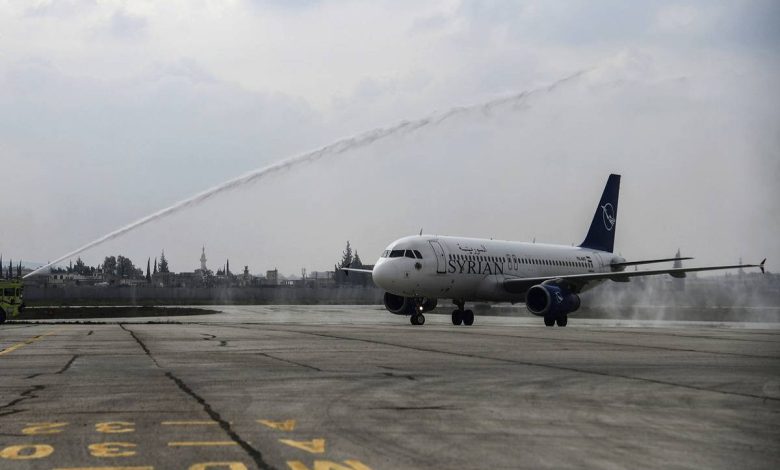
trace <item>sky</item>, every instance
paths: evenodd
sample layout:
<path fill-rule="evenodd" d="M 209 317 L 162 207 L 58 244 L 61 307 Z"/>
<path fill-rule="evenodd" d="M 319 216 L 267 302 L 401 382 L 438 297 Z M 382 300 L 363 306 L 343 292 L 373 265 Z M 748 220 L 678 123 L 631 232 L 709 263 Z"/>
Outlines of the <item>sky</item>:
<path fill-rule="evenodd" d="M 213 270 L 229 259 L 234 272 L 247 265 L 253 274 L 277 267 L 286 274 L 332 269 L 348 240 L 368 264 L 394 239 L 419 232 L 569 244 L 581 242 L 609 172 L 623 174 L 615 249 L 628 259 L 663 257 L 680 250 L 700 264 L 766 261 L 770 271 L 780 266 L 780 109 L 777 105 L 780 61 L 780 3 L 774 1 L 369 1 L 86 1 L 0 1 L 0 164 L 2 168 L 0 251 L 4 257 L 45 263 L 131 222 L 239 175 L 361 134 L 364 142 L 256 181 L 124 235 L 80 254 L 88 264 L 99 264 L 106 255 L 124 254 L 140 266 L 164 250 L 174 272 L 197 269 L 203 245 Z M 369 144 L 365 133 L 406 122 L 429 122 L 410 131 L 389 132 Z"/>

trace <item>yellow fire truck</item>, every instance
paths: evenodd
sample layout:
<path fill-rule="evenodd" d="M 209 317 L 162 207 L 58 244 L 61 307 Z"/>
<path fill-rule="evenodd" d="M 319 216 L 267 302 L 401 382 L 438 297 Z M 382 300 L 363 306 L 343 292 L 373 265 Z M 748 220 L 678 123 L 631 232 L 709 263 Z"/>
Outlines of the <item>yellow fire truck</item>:
<path fill-rule="evenodd" d="M 0 325 L 8 319 L 19 315 L 25 307 L 23 299 L 23 285 L 21 279 L 0 279 Z"/>

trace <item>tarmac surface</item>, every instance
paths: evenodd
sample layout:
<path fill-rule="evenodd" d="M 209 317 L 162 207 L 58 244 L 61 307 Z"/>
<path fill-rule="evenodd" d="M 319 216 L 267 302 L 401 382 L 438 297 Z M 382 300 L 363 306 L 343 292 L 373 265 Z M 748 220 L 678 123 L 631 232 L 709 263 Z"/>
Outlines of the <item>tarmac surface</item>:
<path fill-rule="evenodd" d="M 625 322 L 571 319 L 567 328 L 545 328 L 539 318 L 477 317 L 474 327 L 452 326 L 448 316 L 428 314 L 426 326 L 417 327 L 376 307 L 290 306 L 217 307 L 225 313 L 187 317 L 129 319 L 90 324 L 61 322 L 11 323 L 0 326 L 0 469 L 217 469 L 272 468 L 293 470 L 591 468 L 778 468 L 780 461 L 780 324 L 720 324 L 685 322 Z"/>

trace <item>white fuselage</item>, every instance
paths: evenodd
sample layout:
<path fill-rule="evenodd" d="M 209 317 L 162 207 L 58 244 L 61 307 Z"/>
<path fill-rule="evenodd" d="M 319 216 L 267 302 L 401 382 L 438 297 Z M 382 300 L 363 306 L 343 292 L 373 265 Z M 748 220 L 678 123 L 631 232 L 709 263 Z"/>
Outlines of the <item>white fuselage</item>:
<path fill-rule="evenodd" d="M 610 264 L 623 259 L 611 253 L 578 247 L 459 237 L 422 235 L 402 238 L 390 244 L 371 272 L 375 284 L 391 293 L 406 297 L 439 298 L 492 301 L 524 302 L 526 293 L 508 293 L 503 286 L 505 279 L 606 272 L 612 271 Z M 595 282 L 586 287 L 594 287 Z"/>

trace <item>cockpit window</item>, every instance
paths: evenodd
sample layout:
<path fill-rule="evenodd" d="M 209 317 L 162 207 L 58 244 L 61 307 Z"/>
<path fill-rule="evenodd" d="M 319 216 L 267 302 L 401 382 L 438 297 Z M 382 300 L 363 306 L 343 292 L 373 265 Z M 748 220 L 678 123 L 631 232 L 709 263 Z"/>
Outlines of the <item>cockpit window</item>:
<path fill-rule="evenodd" d="M 405 251 L 403 250 L 391 250 L 389 256 L 391 258 L 396 258 L 403 257 L 405 253 Z"/>
<path fill-rule="evenodd" d="M 418 259 L 423 259 L 422 255 L 421 254 L 418 250 L 413 250 L 415 255 L 417 258 Z"/>
<path fill-rule="evenodd" d="M 390 254 L 390 250 L 386 250 L 382 253 L 381 257 L 386 258 L 387 256 L 388 258 Z"/>
<path fill-rule="evenodd" d="M 415 259 L 415 256 L 412 250 L 406 250 L 405 253 L 405 257 Z"/>

